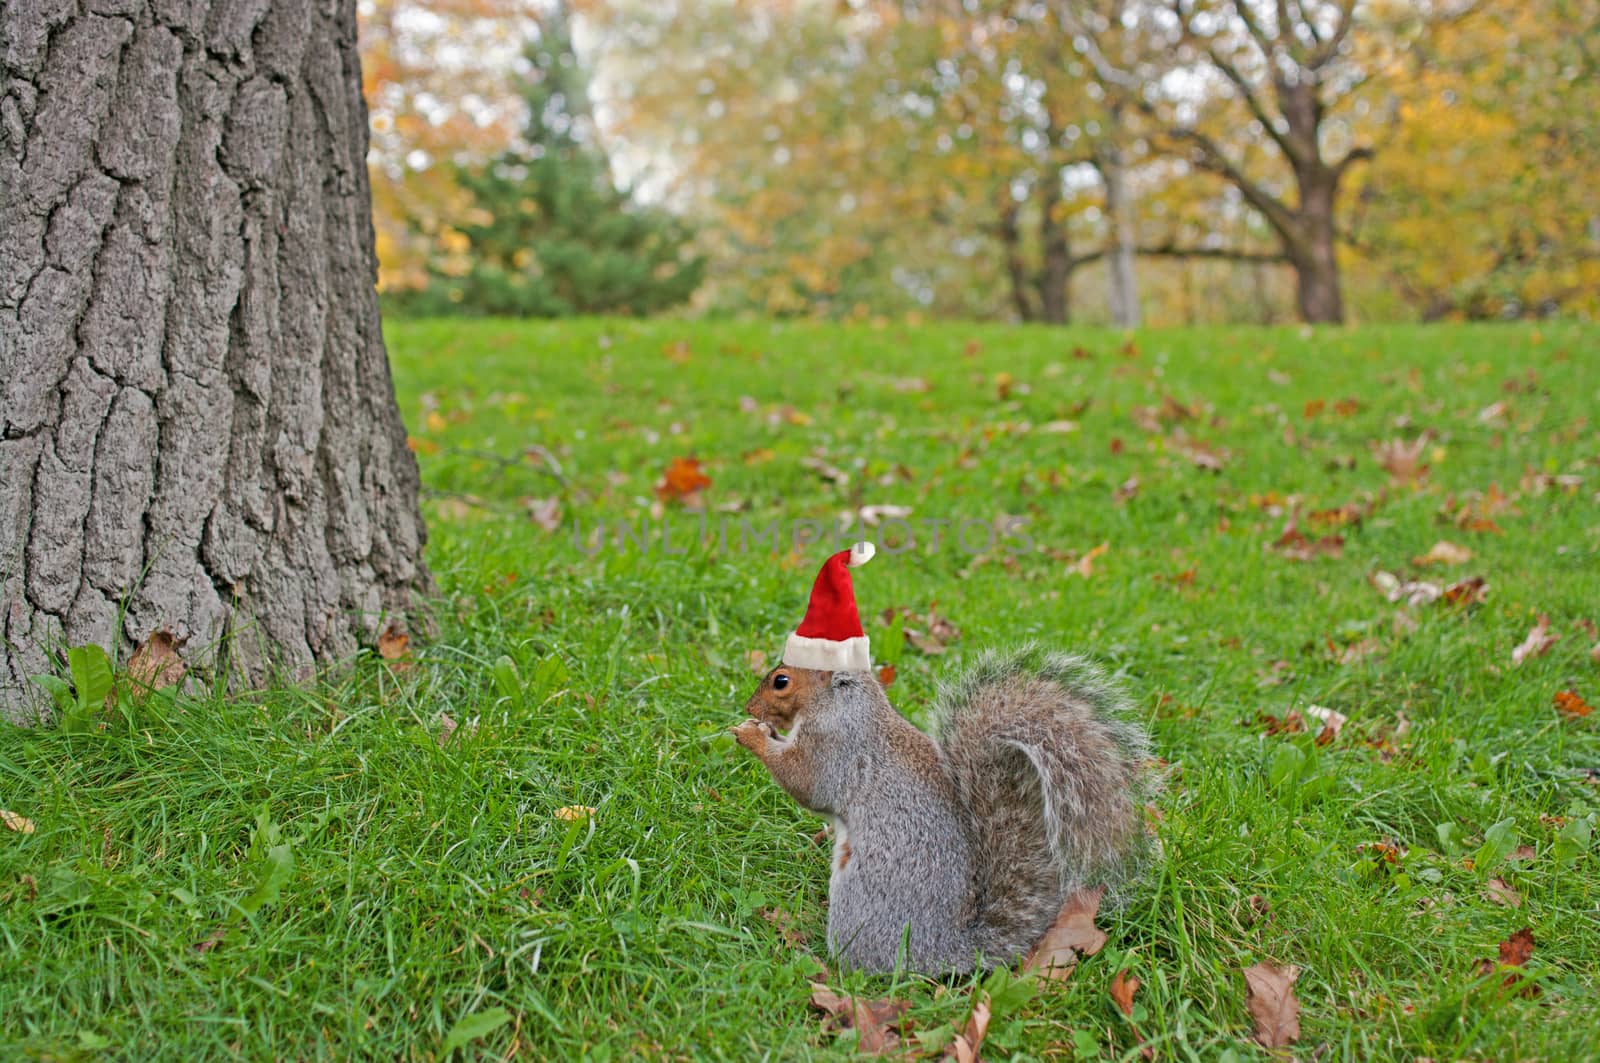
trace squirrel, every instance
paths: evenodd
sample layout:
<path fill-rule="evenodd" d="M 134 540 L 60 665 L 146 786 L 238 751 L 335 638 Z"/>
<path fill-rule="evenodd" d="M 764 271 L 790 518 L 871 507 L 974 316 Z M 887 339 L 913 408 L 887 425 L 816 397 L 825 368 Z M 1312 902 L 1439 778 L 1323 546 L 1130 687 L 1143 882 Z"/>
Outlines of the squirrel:
<path fill-rule="evenodd" d="M 1151 746 L 1120 691 L 1087 659 L 1032 647 L 988 653 L 937 698 L 935 736 L 920 731 L 893 708 L 872 668 L 846 571 L 872 557 L 871 543 L 832 556 L 820 573 L 805 623 L 789 640 L 783 662 L 764 676 L 733 735 L 801 806 L 832 819 L 834 830 L 827 936 L 831 951 L 853 967 L 870 972 L 912 971 L 945 976 L 1011 964 L 1038 942 L 1075 889 L 1104 884 L 1117 904 L 1156 845 L 1144 821 L 1144 803 L 1155 787 L 1146 766 Z"/>

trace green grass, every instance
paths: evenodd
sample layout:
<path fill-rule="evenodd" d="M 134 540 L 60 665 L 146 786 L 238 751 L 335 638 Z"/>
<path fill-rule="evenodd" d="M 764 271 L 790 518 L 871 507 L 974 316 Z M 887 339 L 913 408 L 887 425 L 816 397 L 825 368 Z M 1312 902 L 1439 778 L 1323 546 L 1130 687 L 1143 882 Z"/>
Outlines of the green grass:
<path fill-rule="evenodd" d="M 465 1046 L 477 1058 L 789 1058 L 848 1051 L 805 1006 L 817 962 L 762 914 L 781 909 L 821 951 L 827 864 L 808 818 L 724 734 L 753 685 L 749 652 L 775 653 L 799 618 L 823 546 L 740 549 L 738 522 L 828 521 L 862 503 L 911 505 L 914 520 L 1024 518 L 1033 550 L 966 551 L 953 538 L 878 559 L 855 580 L 878 658 L 899 666 L 890 699 L 919 719 L 937 682 L 982 648 L 1031 639 L 1092 654 L 1122 675 L 1173 767 L 1160 812 L 1166 859 L 1145 897 L 1104 922 L 1108 949 L 996 1016 L 984 1058 L 1137 1058 L 1133 1033 L 1106 993 L 1121 967 L 1141 979 L 1135 1023 L 1163 1059 L 1264 1058 L 1249 1040 L 1242 967 L 1264 958 L 1300 966 L 1301 1058 L 1567 1059 L 1593 1058 L 1599 1045 L 1600 855 L 1558 842 L 1559 826 L 1600 810 L 1600 717 L 1561 719 L 1551 698 L 1566 688 L 1600 704 L 1600 670 L 1577 623 L 1600 612 L 1600 332 L 1575 326 L 1147 332 L 1129 358 L 1113 333 L 958 326 L 448 322 L 389 325 L 397 388 L 423 467 L 439 630 L 397 670 L 371 659 L 312 688 L 156 702 L 100 734 L 0 734 L 0 804 L 35 821 L 36 834 L 0 831 L 0 1041 L 35 1057 L 433 1058 L 471 1017 L 507 1020 Z M 572 528 L 646 519 L 669 460 L 693 454 L 705 464 L 710 542 L 695 542 L 697 516 L 669 504 L 670 547 L 580 550 Z M 1292 499 L 1305 514 L 1368 498 L 1376 504 L 1336 556 L 1296 562 L 1271 549 Z M 1476 608 L 1417 607 L 1409 632 L 1367 578 L 1374 569 L 1444 580 L 1483 575 L 1491 595 Z M 835 976 L 836 985 L 911 999 L 919 1030 L 965 1020 L 969 986 Z M 1521 926 L 1533 928 L 1535 997 L 1498 990 L 1472 968 Z M 897 606 L 949 617 L 961 637 L 935 658 L 895 640 L 875 616 Z M 1319 749 L 1308 734 L 1267 736 L 1256 718 L 1315 704 L 1349 715 L 1339 739 Z M 1461 530 L 1439 516 L 1448 499 L 1494 484 L 1514 499 L 1491 532 Z M 1391 485 L 1368 445 L 1429 430 L 1422 485 Z M 1508 819 L 1532 858 L 1487 862 L 1477 850 L 1490 826 Z M 1202 408 L 1198 419 L 1147 432 L 1133 412 L 1169 397 Z M 1513 668 L 1510 654 L 1542 612 L 1562 636 L 1549 653 Z M 1409 561 L 1445 538 L 1475 552 L 1469 564 L 1418 572 Z M 1228 455 L 1222 472 L 1199 469 L 1171 439 L 1177 427 Z M 526 498 L 559 498 L 563 528 L 546 533 L 527 517 Z M 1520 487 L 1528 471 L 1582 475 L 1577 491 Z M 1485 897 L 1487 878 L 1500 875 L 1523 899 L 1514 910 Z M 814 453 L 850 475 L 839 485 L 800 465 Z M 1405 850 L 1393 867 L 1362 846 L 1387 839 Z M 524 452 L 536 443 L 558 459 L 560 478 Z M 554 814 L 576 804 L 598 809 L 587 823 Z M 1106 542 L 1087 579 L 1072 564 Z M 1378 651 L 1341 664 L 1330 646 Z M 460 727 L 440 745 L 441 712 Z"/>

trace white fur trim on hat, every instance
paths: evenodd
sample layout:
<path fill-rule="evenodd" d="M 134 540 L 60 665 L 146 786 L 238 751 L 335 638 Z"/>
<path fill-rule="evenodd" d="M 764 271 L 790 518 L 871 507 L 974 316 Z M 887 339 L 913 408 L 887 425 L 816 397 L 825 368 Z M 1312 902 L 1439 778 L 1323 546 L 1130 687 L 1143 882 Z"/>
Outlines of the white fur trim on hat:
<path fill-rule="evenodd" d="M 869 638 L 865 635 L 842 640 L 834 640 L 806 637 L 791 633 L 788 638 L 782 658 L 782 663 L 797 668 L 831 671 L 868 671 L 871 667 Z"/>
<path fill-rule="evenodd" d="M 853 544 L 850 549 L 850 556 L 847 563 L 847 567 L 853 568 L 862 566 L 869 562 L 875 555 L 875 546 L 872 542 L 864 541 Z"/>

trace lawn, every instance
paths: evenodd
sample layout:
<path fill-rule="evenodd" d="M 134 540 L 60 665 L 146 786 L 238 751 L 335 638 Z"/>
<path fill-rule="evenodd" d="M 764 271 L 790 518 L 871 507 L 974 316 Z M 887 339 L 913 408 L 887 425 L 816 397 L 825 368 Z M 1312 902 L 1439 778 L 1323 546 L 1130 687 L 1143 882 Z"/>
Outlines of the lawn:
<path fill-rule="evenodd" d="M 984 1058 L 1135 1059 L 1142 1040 L 1158 1059 L 1256 1059 L 1242 969 L 1262 959 L 1299 967 L 1300 1058 L 1585 1059 L 1600 1053 L 1600 854 L 1587 830 L 1600 812 L 1600 715 L 1576 715 L 1600 697 L 1600 427 L 1600 332 L 1579 325 L 1113 332 L 942 325 L 398 322 L 387 327 L 401 403 L 423 471 L 438 629 L 307 688 L 149 699 L 93 734 L 9 731 L 0 736 L 0 805 L 32 821 L 34 833 L 0 829 L 0 1042 L 36 1058 L 440 1058 L 459 1044 L 468 1058 L 800 1058 L 850 1052 L 855 1034 L 831 1032 L 806 1002 L 821 968 L 828 860 L 809 818 L 724 733 L 799 616 L 826 543 L 803 541 L 860 507 L 910 507 L 872 531 L 887 546 L 855 582 L 877 661 L 896 668 L 889 698 L 919 720 L 938 682 L 982 649 L 1030 639 L 1091 654 L 1122 677 L 1151 728 L 1168 777 L 1157 815 L 1166 856 L 1140 898 L 1099 918 L 1111 942 L 1064 981 L 999 986 Z M 904 1000 L 930 1048 L 966 1020 L 974 985 L 834 973 L 835 988 Z M 1519 973 L 1477 973 L 1523 927 L 1535 944 Z M 1107 993 L 1119 971 L 1140 981 L 1130 1020 Z M 1559 639 L 1513 663 L 1539 615 Z"/>

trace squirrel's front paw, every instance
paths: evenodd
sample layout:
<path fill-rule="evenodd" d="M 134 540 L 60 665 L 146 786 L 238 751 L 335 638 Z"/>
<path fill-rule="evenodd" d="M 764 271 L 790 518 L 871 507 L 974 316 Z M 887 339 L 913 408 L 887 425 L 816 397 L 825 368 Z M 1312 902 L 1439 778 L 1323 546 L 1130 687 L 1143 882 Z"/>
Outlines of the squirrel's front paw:
<path fill-rule="evenodd" d="M 752 718 L 744 721 L 730 729 L 739 743 L 757 756 L 761 756 L 766 752 L 767 742 L 775 736 L 771 726 L 762 721 Z"/>

